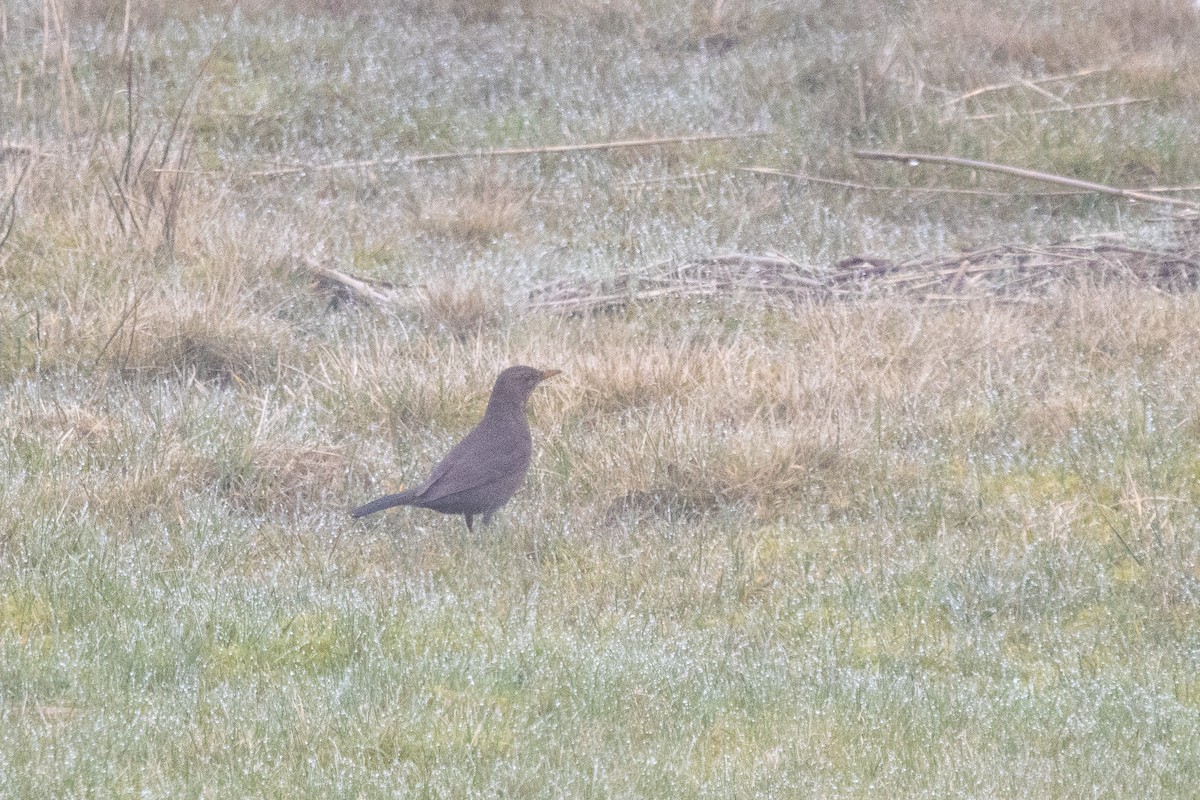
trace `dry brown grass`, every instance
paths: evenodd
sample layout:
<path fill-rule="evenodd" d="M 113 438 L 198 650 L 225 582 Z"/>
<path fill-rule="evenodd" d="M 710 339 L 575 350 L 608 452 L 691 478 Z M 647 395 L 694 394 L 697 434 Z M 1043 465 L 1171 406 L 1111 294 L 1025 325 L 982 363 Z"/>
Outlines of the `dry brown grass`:
<path fill-rule="evenodd" d="M 532 192 L 519 176 L 486 167 L 471 170 L 456 181 L 446 190 L 426 191 L 423 196 L 414 196 L 408 208 L 412 226 L 431 236 L 456 240 L 477 246 L 484 245 L 506 237 L 519 235 L 524 228 L 527 208 Z"/>
<path fill-rule="evenodd" d="M 65 447 L 80 443 L 88 447 L 94 447 L 109 440 L 120 432 L 110 417 L 98 411 L 78 405 L 56 405 L 51 408 L 42 407 L 32 420 L 33 427 L 44 431 L 55 439 L 58 447 Z"/>
<path fill-rule="evenodd" d="M 244 460 L 234 464 L 213 465 L 210 479 L 220 486 L 222 495 L 237 506 L 258 512 L 296 512 L 312 496 L 324 496 L 334 503 L 347 496 L 349 487 L 365 477 L 364 469 L 352 470 L 350 460 L 340 449 L 292 443 L 271 439 L 261 439 L 254 442 L 240 454 Z"/>
<path fill-rule="evenodd" d="M 952 46 L 960 65 L 963 53 L 974 53 L 981 64 L 1018 68 L 1033 73 L 1062 73 L 1102 64 L 1120 65 L 1125 58 L 1150 50 L 1193 50 L 1200 37 L 1200 13 L 1190 0 L 1075 0 L 1044 9 L 1031 5 L 1008 8 L 989 3 L 927 4 L 921 13 L 934 37 L 946 47 Z M 938 79 L 948 78 L 935 57 L 929 61 L 930 73 Z"/>
<path fill-rule="evenodd" d="M 422 289 L 420 307 L 421 318 L 428 328 L 435 331 L 444 331 L 463 341 L 482 334 L 500 324 L 504 308 L 502 293 L 497 288 L 485 286 L 478 282 L 465 283 L 459 279 L 427 285 Z"/>
<path fill-rule="evenodd" d="M 858 507 L 861 487 L 883 482 L 899 491 L 918 491 L 924 480 L 916 453 L 929 442 L 958 441 L 970 452 L 989 452 L 1026 435 L 1043 446 L 1063 445 L 1085 417 L 1112 401 L 1110 381 L 1133 370 L 1145 373 L 1200 357 L 1193 340 L 1177 336 L 1194 302 L 1121 287 L 1088 289 L 1028 306 L 975 301 L 944 307 L 877 299 L 852 305 L 815 305 L 754 315 L 757 327 L 720 336 L 679 329 L 668 335 L 652 324 L 657 312 L 646 310 L 606 327 L 558 323 L 574 331 L 570 357 L 558 363 L 568 372 L 561 386 L 551 387 L 535 401 L 536 418 L 548 442 L 558 441 L 557 428 L 582 418 L 591 421 L 572 435 L 574 498 L 611 523 L 632 525 L 649 517 L 688 518 L 734 507 L 768 520 L 799 505 L 825 505 L 832 513 Z"/>

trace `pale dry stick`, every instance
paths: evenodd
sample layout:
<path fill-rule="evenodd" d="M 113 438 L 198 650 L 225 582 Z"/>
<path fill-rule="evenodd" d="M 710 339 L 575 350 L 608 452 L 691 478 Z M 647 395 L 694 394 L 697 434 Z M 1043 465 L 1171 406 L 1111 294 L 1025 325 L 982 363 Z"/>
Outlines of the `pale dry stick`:
<path fill-rule="evenodd" d="M 976 121 L 1010 117 L 1035 116 L 1052 113 L 1064 113 L 1149 102 L 1150 98 L 1120 98 L 1114 100 L 1093 102 L 1076 105 L 1068 105 L 1064 107 L 1044 108 L 1026 111 L 1014 112 L 999 112 L 967 116 L 960 118 L 965 121 Z"/>
<path fill-rule="evenodd" d="M 728 134 L 709 134 L 565 145 L 519 148 L 510 148 L 464 152 L 440 153 L 302 166 L 283 167 L 246 173 L 249 177 L 275 177 L 312 171 L 323 171 L 345 169 L 355 169 L 402 164 L 415 164 L 446 160 L 564 153 L 674 144 L 694 143 L 767 136 L 767 132 L 741 132 Z"/>
<path fill-rule="evenodd" d="M 1089 193 L 1085 191 L 1010 192 L 937 187 L 906 187 L 864 184 L 819 177 L 800 173 L 793 173 L 762 167 L 742 167 L 736 171 L 769 176 L 783 177 L 791 179 L 864 191 L 883 192 L 900 192 L 920 194 L 947 194 L 970 195 L 990 197 L 1045 196 L 1075 196 Z"/>
<path fill-rule="evenodd" d="M 922 162 L 962 167 L 1005 174 L 1017 177 L 1076 188 L 1086 191 L 1148 202 L 1167 204 L 1190 208 L 1200 208 L 1200 203 L 1156 195 L 1145 192 L 1120 188 L 1018 167 L 937 154 L 898 153 L 872 150 L 852 150 L 854 157 L 873 160 L 887 160 L 918 163 Z"/>
<path fill-rule="evenodd" d="M 953 105 L 981 95 L 987 93 L 1021 87 L 1030 84 L 1042 84 L 1058 82 L 1109 72 L 1113 68 L 1108 66 L 1088 68 L 1074 73 L 1031 79 L 1025 79 L 981 87 L 946 101 L 944 105 Z"/>
<path fill-rule="evenodd" d="M 619 188 L 631 188 L 687 181 L 690 182 L 699 182 L 704 179 L 719 176 L 718 170 L 698 173 L 688 173 L 655 178 L 650 178 L 642 180 L 630 181 L 619 184 Z"/>
<path fill-rule="evenodd" d="M 775 253 L 762 254 L 738 252 L 725 252 L 694 261 L 689 266 L 705 265 L 730 266 L 755 266 L 795 268 L 799 266 L 796 261 Z"/>
<path fill-rule="evenodd" d="M 365 298 L 385 305 L 394 302 L 397 298 L 397 292 L 378 289 L 364 281 L 334 269 L 321 265 L 314 259 L 307 256 L 304 260 L 305 267 L 318 279 L 326 281 L 342 287 L 358 298 Z"/>
<path fill-rule="evenodd" d="M 1195 192 L 1200 191 L 1200 183 L 1195 185 L 1177 186 L 1156 186 L 1146 187 L 1144 191 L 1156 193 L 1177 192 Z"/>
<path fill-rule="evenodd" d="M 133 0 L 125 0 L 124 9 L 120 50 L 127 55 L 129 51 L 130 41 L 131 5 Z"/>
<path fill-rule="evenodd" d="M 1027 88 L 1063 106 L 1071 105 L 1063 98 L 1039 86 L 1035 83 L 1027 79 L 1022 79 L 1021 84 Z"/>

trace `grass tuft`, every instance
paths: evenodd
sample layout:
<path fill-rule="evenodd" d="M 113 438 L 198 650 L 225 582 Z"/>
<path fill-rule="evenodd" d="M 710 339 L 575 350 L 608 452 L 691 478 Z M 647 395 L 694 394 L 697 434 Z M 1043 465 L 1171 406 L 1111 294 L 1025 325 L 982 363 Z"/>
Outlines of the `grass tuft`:
<path fill-rule="evenodd" d="M 414 200 L 409 212 L 413 226 L 431 236 L 454 240 L 476 246 L 483 246 L 520 234 L 525 224 L 525 210 L 531 194 L 529 190 L 494 170 L 475 171 L 444 189 L 439 189 Z"/>
<path fill-rule="evenodd" d="M 501 320 L 503 312 L 503 301 L 498 292 L 477 283 L 465 284 L 455 281 L 448 283 L 438 283 L 424 287 L 420 309 L 422 320 L 429 329 L 436 331 L 446 331 L 461 342 L 496 329 Z"/>

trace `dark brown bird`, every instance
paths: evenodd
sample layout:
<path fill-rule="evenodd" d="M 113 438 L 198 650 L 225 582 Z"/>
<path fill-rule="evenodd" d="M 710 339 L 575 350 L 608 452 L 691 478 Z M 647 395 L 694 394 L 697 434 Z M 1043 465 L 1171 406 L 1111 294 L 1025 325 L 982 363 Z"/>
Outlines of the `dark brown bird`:
<path fill-rule="evenodd" d="M 528 397 L 540 382 L 561 372 L 557 370 L 539 370 L 526 366 L 513 366 L 503 371 L 495 383 L 483 418 L 433 470 L 428 480 L 419 487 L 384 496 L 353 510 L 350 516 L 359 518 L 396 506 L 405 505 L 430 509 L 446 514 L 463 514 L 469 530 L 473 530 L 473 516 L 482 515 L 484 524 L 489 523 L 494 513 L 511 498 L 522 483 L 531 461 L 532 439 L 526 415 Z"/>

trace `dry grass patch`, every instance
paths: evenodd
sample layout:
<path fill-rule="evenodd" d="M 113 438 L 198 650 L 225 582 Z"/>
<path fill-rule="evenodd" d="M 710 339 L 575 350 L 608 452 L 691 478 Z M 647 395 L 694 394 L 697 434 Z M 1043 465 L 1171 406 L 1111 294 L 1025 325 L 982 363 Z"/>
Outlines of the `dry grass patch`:
<path fill-rule="evenodd" d="M 494 168 L 478 168 L 450 182 L 448 188 L 426 189 L 422 195 L 410 197 L 408 214 L 412 227 L 434 237 L 454 240 L 475 246 L 481 246 L 522 233 L 526 224 L 526 214 L 532 190 L 522 179 Z"/>
<path fill-rule="evenodd" d="M 432 427 L 465 432 L 483 413 L 492 384 L 501 370 L 510 365 L 493 351 L 483 349 L 476 340 L 463 347 L 457 339 L 429 336 L 401 342 L 392 337 L 378 337 L 366 346 L 332 348 L 319 356 L 313 386 L 321 402 L 333 411 L 338 429 L 367 431 L 389 442 L 407 440 Z"/>
<path fill-rule="evenodd" d="M 283 362 L 291 356 L 290 331 L 284 322 L 258 313 L 236 291 L 217 288 L 201 296 L 150 292 L 143 294 L 132 293 L 121 306 L 98 308 L 85 306 L 79 318 L 69 320 L 71 335 L 63 347 L 79 347 L 91 365 L 106 365 L 124 374 L 152 377 L 165 376 L 223 385 L 253 383 L 277 377 Z"/>
<path fill-rule="evenodd" d="M 929 33 L 946 47 L 939 52 L 952 54 L 959 68 L 973 66 L 1016 67 L 1030 74 L 1055 74 L 1081 69 L 1110 61 L 1118 64 L 1122 57 L 1152 49 L 1191 47 L 1200 38 L 1200 12 L 1190 0 L 1072 0 L 1046 9 L 1044 13 L 1029 5 L 1017 4 L 1008 9 L 990 3 L 926 4 L 921 13 L 929 26 Z M 951 64 L 944 60 L 931 62 L 931 77 L 938 81 L 953 77 L 944 72 Z"/>
<path fill-rule="evenodd" d="M 763 519 L 815 502 L 835 513 L 855 507 L 863 487 L 885 482 L 891 492 L 917 491 L 928 482 L 931 453 L 955 446 L 954 465 L 972 455 L 1015 447 L 1043 449 L 1063 445 L 1109 391 L 1113 370 L 1149 375 L 1163 362 L 1187 356 L 1152 345 L 1122 349 L 1100 385 L 1090 380 L 1092 355 L 1074 352 L 1072 341 L 1137 340 L 1178 325 L 1179 300 L 1132 303 L 1138 311 L 1113 329 L 1109 307 L 1129 304 L 1120 290 L 1106 290 L 1081 300 L 1054 300 L 1029 308 L 982 303 L 943 307 L 900 304 L 893 300 L 762 313 L 751 329 L 696 341 L 677 329 L 670 338 L 642 329 L 636 318 L 618 326 L 611 337 L 591 331 L 580 344 L 583 353 L 566 365 L 571 391 L 554 397 L 547 422 L 551 429 L 582 416 L 589 424 L 577 430 L 571 455 L 547 462 L 567 464 L 579 495 L 596 499 L 602 519 L 630 524 L 651 517 L 692 517 L 734 506 Z"/>
<path fill-rule="evenodd" d="M 137 334 L 130 332 L 128 348 L 113 355 L 122 371 L 138 374 L 194 378 L 204 383 L 233 384 L 252 383 L 277 374 L 281 360 L 281 349 L 276 329 L 264 333 L 263 326 L 241 318 L 217 317 L 203 311 L 197 311 L 171 321 L 160 327 L 150 323 L 143 324 Z"/>
<path fill-rule="evenodd" d="M 629 332 L 615 326 L 601 330 L 589 349 L 576 356 L 569 368 L 570 378 L 577 388 L 580 410 L 587 414 L 608 415 L 632 409 L 654 406 L 718 384 L 720 374 L 709 374 L 708 369 L 720 369 L 724 362 L 723 354 L 714 348 L 705 348 L 684 342 L 644 341 L 629 337 Z"/>
<path fill-rule="evenodd" d="M 41 407 L 34 420 L 34 427 L 55 438 L 57 447 L 69 446 L 78 443 L 91 447 L 112 438 L 119 428 L 108 415 L 94 410 L 75 405 L 56 405 L 52 408 Z"/>
<path fill-rule="evenodd" d="M 256 512 L 296 512 L 313 501 L 337 503 L 349 495 L 349 487 L 365 479 L 365 466 L 353 471 L 350 460 L 341 448 L 326 446 L 320 447 L 268 439 L 254 442 L 218 463 L 211 465 L 210 481 L 228 501 L 238 507 Z"/>
<path fill-rule="evenodd" d="M 460 341 L 465 341 L 496 327 L 502 319 L 503 307 L 503 295 L 498 288 L 485 286 L 481 283 L 453 280 L 424 285 L 421 294 L 420 310 L 422 321 L 430 330 L 447 332 Z"/>
<path fill-rule="evenodd" d="M 1135 54 L 1121 60 L 1114 71 L 1114 80 L 1122 94 L 1129 97 L 1148 98 L 1154 100 L 1164 109 L 1200 102 L 1200 71 L 1193 66 L 1200 61 L 1200 53 L 1181 57 L 1177 54 L 1167 55 L 1159 51 L 1152 51 L 1144 54 Z"/>
<path fill-rule="evenodd" d="M 625 478 L 632 486 L 609 501 L 602 514 L 607 521 L 634 524 L 647 515 L 672 519 L 693 518 L 734 506 L 759 518 L 768 518 L 795 508 L 807 501 L 830 502 L 842 509 L 848 504 L 847 489 L 853 482 L 849 473 L 855 470 L 853 459 L 834 444 L 822 444 L 802 430 L 754 428 L 738 431 L 698 428 L 654 444 L 638 443 Z M 834 496 L 821 498 L 821 487 L 832 487 Z M 644 451 L 654 451 L 648 458 Z"/>

